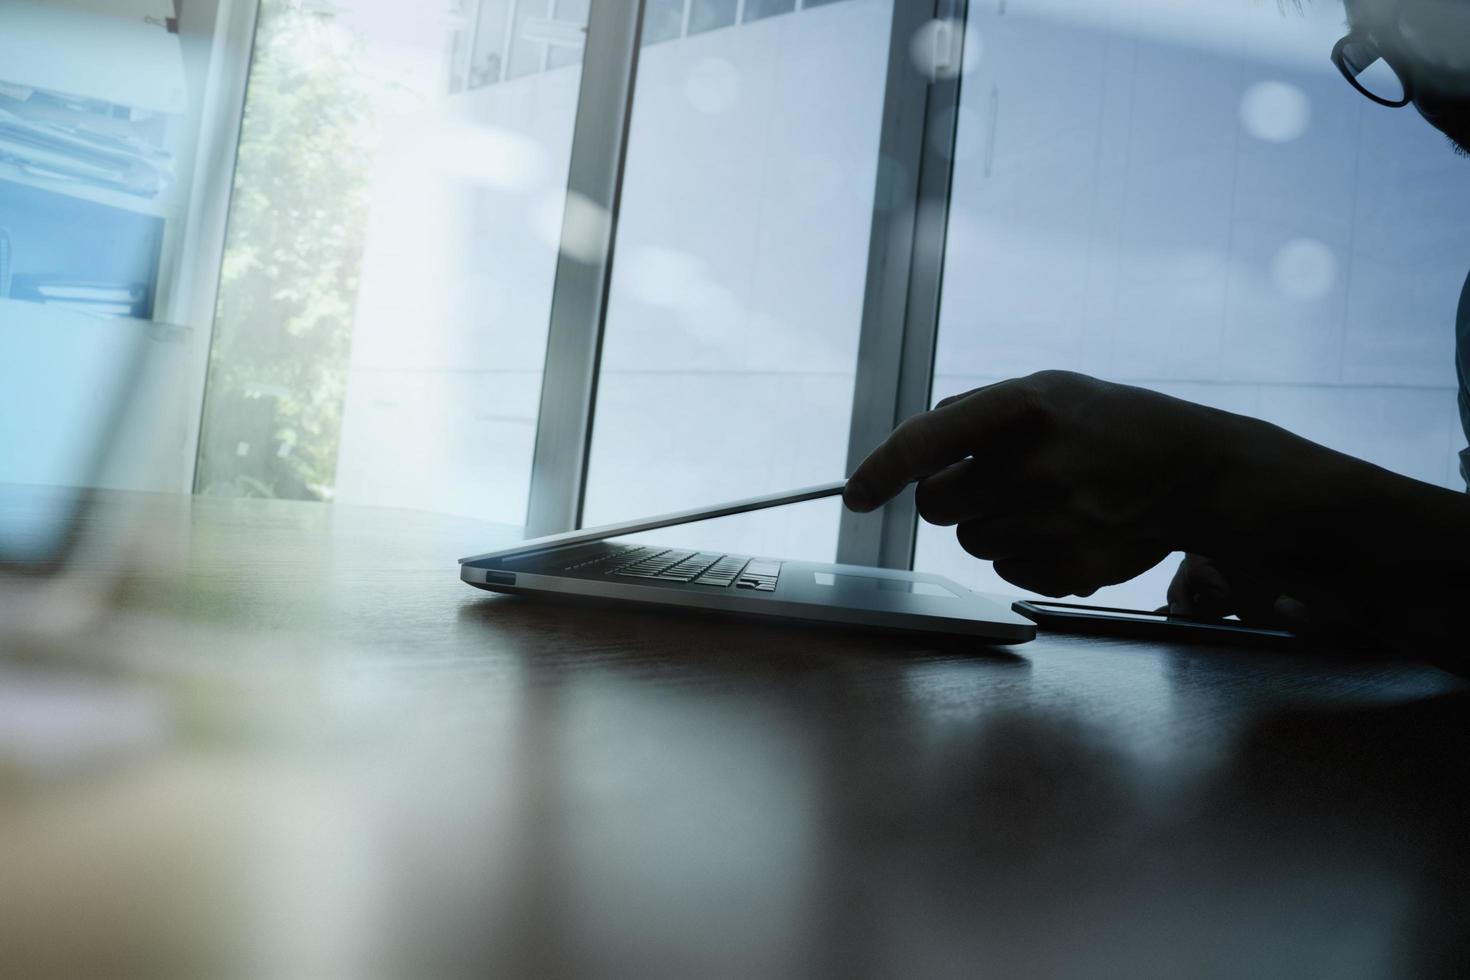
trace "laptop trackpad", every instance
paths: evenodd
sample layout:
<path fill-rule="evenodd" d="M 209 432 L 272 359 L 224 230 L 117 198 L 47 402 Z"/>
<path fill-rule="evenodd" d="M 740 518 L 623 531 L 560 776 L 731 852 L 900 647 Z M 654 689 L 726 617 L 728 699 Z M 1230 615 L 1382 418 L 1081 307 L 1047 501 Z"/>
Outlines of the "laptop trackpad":
<path fill-rule="evenodd" d="M 891 594 L 896 593 L 954 598 L 960 597 L 952 591 L 934 583 L 914 581 L 900 578 L 886 578 L 819 571 L 814 573 L 815 585 L 829 587 L 848 595 L 878 592 Z"/>

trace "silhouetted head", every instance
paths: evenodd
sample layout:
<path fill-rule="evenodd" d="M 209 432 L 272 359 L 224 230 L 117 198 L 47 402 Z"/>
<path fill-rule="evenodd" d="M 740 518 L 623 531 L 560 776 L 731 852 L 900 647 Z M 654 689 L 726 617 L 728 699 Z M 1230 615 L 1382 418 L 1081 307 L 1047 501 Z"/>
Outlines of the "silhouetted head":
<path fill-rule="evenodd" d="M 1462 154 L 1470 155 L 1470 0 L 1345 0 L 1350 33 L 1336 47 L 1332 56 L 1340 69 L 1366 96 L 1388 105 L 1413 105 L 1428 122 L 1446 134 Z"/>

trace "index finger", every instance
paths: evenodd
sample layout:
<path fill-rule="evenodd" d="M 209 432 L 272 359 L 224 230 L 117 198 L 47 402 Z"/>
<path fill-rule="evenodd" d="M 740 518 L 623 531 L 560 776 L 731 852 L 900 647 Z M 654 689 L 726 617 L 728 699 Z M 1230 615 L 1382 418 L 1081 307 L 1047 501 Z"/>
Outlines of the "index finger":
<path fill-rule="evenodd" d="M 1022 395 L 1011 382 L 992 385 L 905 420 L 882 444 L 872 451 L 849 479 L 843 494 L 845 506 L 857 512 L 870 512 L 894 497 L 907 486 L 983 449 L 1015 424 L 1024 405 Z"/>

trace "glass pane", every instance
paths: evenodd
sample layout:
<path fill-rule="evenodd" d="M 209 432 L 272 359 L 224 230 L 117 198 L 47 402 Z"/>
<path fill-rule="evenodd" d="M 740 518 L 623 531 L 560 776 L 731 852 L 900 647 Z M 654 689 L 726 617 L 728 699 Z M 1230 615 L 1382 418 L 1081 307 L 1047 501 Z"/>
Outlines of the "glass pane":
<path fill-rule="evenodd" d="M 889 0 L 856 0 L 647 48 L 640 65 L 595 420 L 584 521 L 588 525 L 834 480 L 843 476 L 865 279 L 892 6 Z M 685 544 L 790 557 L 833 558 L 839 509 L 834 500 L 660 533 Z"/>
<path fill-rule="evenodd" d="M 256 40 L 212 355 L 198 483 L 202 493 L 270 495 L 418 508 L 520 523 L 524 518 L 550 304 L 580 70 L 572 66 L 499 81 L 495 45 L 506 41 L 485 26 L 514 20 L 521 37 L 570 37 L 586 24 L 551 20 L 544 5 L 488 2 L 428 11 L 419 0 L 355 0 L 324 6 L 264 0 Z"/>
<path fill-rule="evenodd" d="M 548 45 L 543 27 L 547 19 L 552 0 L 529 0 L 525 3 L 512 5 L 513 19 L 507 71 L 507 78 L 518 78 L 543 70 L 548 54 Z"/>
<path fill-rule="evenodd" d="M 795 0 L 746 0 L 743 16 L 744 22 L 750 22 L 779 14 L 791 12 L 795 9 Z"/>
<path fill-rule="evenodd" d="M 456 90 L 455 81 L 461 81 L 459 88 L 474 89 L 503 80 L 510 36 L 510 0 L 465 0 L 460 15 L 464 28 L 456 33 L 451 85 L 451 90 Z"/>
<path fill-rule="evenodd" d="M 648 0 L 644 13 L 642 41 L 645 45 L 654 44 L 679 38 L 683 29 L 684 12 L 686 4 L 685 0 Z"/>
<path fill-rule="evenodd" d="M 1358 82 L 1365 90 L 1386 101 L 1397 102 L 1404 99 L 1404 86 L 1397 73 L 1381 57 L 1371 63 L 1356 76 Z"/>
<path fill-rule="evenodd" d="M 1270 420 L 1313 439 L 1428 482 L 1458 487 L 1456 450 L 1464 444 L 1455 410 L 1454 310 L 1470 259 L 1462 218 L 1470 203 L 1464 164 L 1415 113 L 1384 110 L 1346 86 L 1328 56 L 1344 27 L 1342 6 L 1323 2 L 1281 14 L 1275 4 L 1217 4 L 1196 19 L 1161 19 L 1147 0 L 1105 4 L 1012 0 L 1003 7 L 972 5 L 981 58 L 964 81 L 934 398 L 1048 367 L 1078 370 Z M 959 549 L 948 530 L 921 527 L 916 565 L 985 589 L 1016 592 Z M 1172 559 L 1135 582 L 1100 595 L 1104 605 L 1157 606 L 1177 562 Z"/>
<path fill-rule="evenodd" d="M 228 154 L 228 85 L 210 84 L 213 53 L 241 48 L 213 3 L 194 3 L 177 19 L 172 0 L 133 0 L 127 4 L 0 2 L 0 333 L 0 447 L 0 483 L 99 485 L 166 491 L 186 490 L 194 465 L 187 392 L 200 382 L 195 366 L 209 324 L 195 297 L 213 287 L 208 209 L 193 204 L 227 193 L 227 181 L 195 165 L 209 149 Z M 128 418 L 149 428 L 122 446 L 112 424 L 129 404 L 137 408 Z M 103 469 L 101 455 L 110 444 L 112 465 Z M 165 400 L 141 407 L 156 395 Z"/>
<path fill-rule="evenodd" d="M 98 484 L 97 464 L 107 435 L 106 420 L 122 395 L 135 355 L 136 340 L 132 322 L 94 317 L 44 305 L 0 300 L 0 436 L 5 451 L 0 454 L 0 577 L 12 570 L 12 563 L 48 563 L 60 558 L 70 520 L 80 501 L 80 493 L 37 494 L 33 505 L 16 510 L 17 487 L 80 488 Z"/>
<path fill-rule="evenodd" d="M 692 0 L 689 29 L 691 35 L 719 28 L 731 26 L 736 22 L 737 0 Z"/>

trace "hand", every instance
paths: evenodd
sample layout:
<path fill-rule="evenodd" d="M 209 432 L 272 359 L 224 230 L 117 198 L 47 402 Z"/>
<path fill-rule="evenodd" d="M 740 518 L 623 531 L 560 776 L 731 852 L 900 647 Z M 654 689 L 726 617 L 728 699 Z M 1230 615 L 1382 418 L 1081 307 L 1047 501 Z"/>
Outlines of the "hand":
<path fill-rule="evenodd" d="M 1305 618 L 1305 607 L 1298 601 L 1282 594 L 1256 577 L 1223 567 L 1211 559 L 1190 553 L 1184 557 L 1167 590 L 1167 605 L 1160 610 L 1174 615 L 1211 619 L 1236 615 L 1244 622 L 1255 625 L 1290 628 L 1301 625 Z"/>
<path fill-rule="evenodd" d="M 935 525 L 957 525 L 957 540 L 970 555 L 994 561 L 997 574 L 1019 587 L 1050 596 L 1090 595 L 1100 587 L 1133 578 L 1184 546 L 1195 502 L 1213 484 L 1227 448 L 1237 443 L 1239 417 L 1138 388 L 1109 383 L 1067 372 L 1050 371 L 985 387 L 941 402 L 935 409 L 907 420 L 857 468 L 843 493 L 846 506 L 861 513 L 875 509 L 916 480 L 918 514 Z"/>
<path fill-rule="evenodd" d="M 1245 624 L 1288 630 L 1306 639 L 1331 644 L 1342 650 L 1362 649 L 1371 639 L 1372 625 L 1364 622 L 1352 603 L 1319 598 L 1310 606 L 1284 593 L 1259 577 L 1218 563 L 1202 556 L 1190 554 L 1184 557 L 1168 588 L 1168 604 L 1157 611 L 1194 618 L 1223 618 L 1234 614 Z"/>

